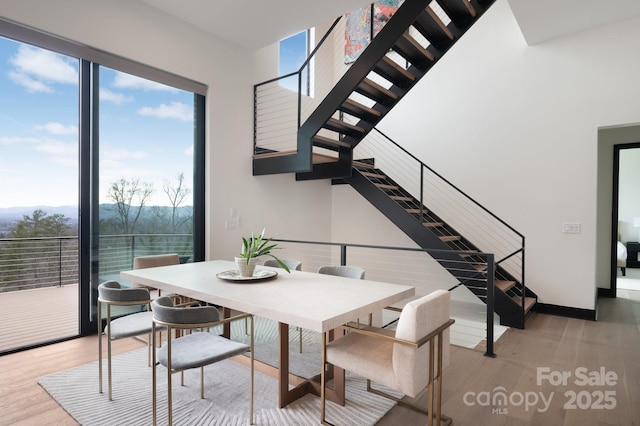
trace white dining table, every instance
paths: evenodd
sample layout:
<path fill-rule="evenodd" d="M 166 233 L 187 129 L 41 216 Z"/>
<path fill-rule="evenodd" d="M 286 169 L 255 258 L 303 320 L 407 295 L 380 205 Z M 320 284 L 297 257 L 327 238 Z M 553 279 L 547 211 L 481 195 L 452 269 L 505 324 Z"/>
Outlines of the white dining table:
<path fill-rule="evenodd" d="M 318 393 L 318 385 L 306 380 L 295 380 L 289 373 L 288 362 L 289 326 L 296 326 L 321 333 L 327 333 L 349 322 L 365 317 L 390 305 L 412 297 L 415 293 L 415 287 L 374 281 L 341 277 L 301 271 L 292 271 L 288 273 L 282 269 L 260 266 L 256 268 L 277 272 L 277 276 L 268 280 L 244 281 L 228 281 L 218 278 L 216 274 L 237 269 L 234 261 L 213 260 L 177 265 L 122 271 L 121 278 L 126 280 L 234 310 L 277 321 L 279 325 L 280 354 L 277 375 L 279 382 L 279 406 L 283 407 L 308 392 Z M 334 385 L 337 394 L 327 396 L 344 405 L 344 378 Z M 296 387 L 290 389 L 290 383 Z"/>

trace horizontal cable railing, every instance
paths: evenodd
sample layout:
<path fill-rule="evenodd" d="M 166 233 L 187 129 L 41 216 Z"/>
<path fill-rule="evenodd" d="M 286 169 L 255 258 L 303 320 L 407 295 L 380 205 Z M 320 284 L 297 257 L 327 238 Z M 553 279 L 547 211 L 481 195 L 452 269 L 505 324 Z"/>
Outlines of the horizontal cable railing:
<path fill-rule="evenodd" d="M 461 235 L 483 252 L 494 253 L 497 265 L 499 265 L 521 283 L 524 291 L 524 236 L 512 227 L 407 151 L 375 128 L 354 150 L 354 159 L 359 160 L 374 160 L 375 168 L 380 170 L 418 201 L 415 208 L 421 212 L 421 216 L 424 221 L 430 220 L 430 215 L 440 218 L 454 230 L 457 235 Z M 462 250 L 469 248 L 462 246 L 456 248 Z"/>
<path fill-rule="evenodd" d="M 460 252 L 414 248 L 342 243 L 291 240 L 275 238 L 271 240 L 278 243 L 277 257 L 282 258 L 301 260 L 304 271 L 315 272 L 322 265 L 354 265 L 365 269 L 365 279 L 412 286 L 416 288 L 416 296 L 422 296 L 438 289 L 461 292 L 466 292 L 464 287 L 458 286 L 461 280 L 466 281 L 483 300 L 487 303 L 483 306 L 485 317 L 478 319 L 486 324 L 486 356 L 493 356 L 494 330 L 494 255 L 490 253 L 472 253 L 484 262 L 484 273 L 470 279 L 462 266 L 463 260 L 458 256 Z M 446 258 L 446 262 L 449 266 L 445 272 L 439 261 Z M 461 261 L 451 261 L 453 252 Z"/>
<path fill-rule="evenodd" d="M 0 239 L 0 292 L 14 291 L 55 286 L 59 287 L 78 283 L 78 236 L 66 237 L 10 238 Z M 134 257 L 138 256 L 167 253 L 179 253 L 182 262 L 188 261 L 193 254 L 193 236 L 189 234 L 138 234 L 134 235 L 113 235 L 101 236 L 99 240 L 99 276 L 103 277 L 117 274 L 122 270 L 131 269 Z"/>
<path fill-rule="evenodd" d="M 345 30 L 343 17 L 339 17 L 331 25 L 297 72 L 289 74 L 254 85 L 254 153 L 276 152 L 289 152 L 297 150 L 297 132 L 299 127 L 310 115 L 349 68 L 350 64 L 344 64 L 344 37 L 340 36 Z"/>

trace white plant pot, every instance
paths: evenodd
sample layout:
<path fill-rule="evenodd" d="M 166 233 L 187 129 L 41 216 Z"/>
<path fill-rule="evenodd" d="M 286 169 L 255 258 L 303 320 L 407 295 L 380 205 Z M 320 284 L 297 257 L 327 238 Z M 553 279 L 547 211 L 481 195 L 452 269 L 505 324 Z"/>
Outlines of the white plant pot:
<path fill-rule="evenodd" d="M 239 272 L 242 277 L 252 277 L 254 273 L 256 265 L 257 258 L 251 258 L 248 263 L 246 258 L 239 257 L 235 257 L 235 261 Z"/>

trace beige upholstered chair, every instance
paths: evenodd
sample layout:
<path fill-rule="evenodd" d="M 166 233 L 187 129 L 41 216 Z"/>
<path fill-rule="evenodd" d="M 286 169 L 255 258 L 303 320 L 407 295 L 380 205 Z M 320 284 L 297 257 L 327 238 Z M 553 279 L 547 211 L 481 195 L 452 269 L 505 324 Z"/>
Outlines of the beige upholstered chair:
<path fill-rule="evenodd" d="M 152 396 L 153 426 L 157 422 L 157 389 L 156 366 L 158 362 L 167 368 L 168 416 L 168 424 L 172 425 L 172 373 L 197 368 L 201 368 L 201 398 L 204 399 L 204 366 L 218 362 L 236 355 L 250 351 L 250 382 L 249 407 L 250 423 L 253 424 L 254 364 L 254 329 L 253 316 L 249 314 L 242 314 L 221 320 L 219 311 L 213 306 L 197 306 L 191 307 L 175 306 L 172 299 L 165 296 L 152 301 L 153 317 L 152 326 L 153 344 L 156 344 L 155 331 L 158 326 L 167 327 L 169 337 L 172 329 L 190 331 L 190 333 L 175 339 L 169 338 L 166 344 L 157 351 L 153 351 Z M 208 328 L 245 318 L 249 318 L 251 331 L 249 345 L 231 340 L 209 332 Z"/>
<path fill-rule="evenodd" d="M 152 327 L 152 313 L 148 309 L 151 302 L 149 290 L 145 288 L 122 288 L 117 281 L 107 281 L 99 285 L 97 305 L 98 319 L 99 382 L 99 392 L 102 393 L 102 358 L 103 354 L 102 341 L 102 310 L 104 305 L 106 312 L 106 326 L 104 331 L 107 337 L 108 390 L 109 400 L 112 400 L 112 381 L 111 344 L 112 340 L 138 336 L 151 333 Z M 112 306 L 134 306 L 137 305 L 146 305 L 147 310 L 118 317 L 112 320 Z M 147 344 L 152 345 L 150 336 Z M 148 350 L 151 352 L 151 345 Z"/>
<path fill-rule="evenodd" d="M 139 256 L 134 258 L 133 263 L 133 269 L 144 269 L 154 267 L 166 266 L 179 264 L 179 255 L 174 253 L 172 254 L 165 254 L 155 255 Z M 147 288 L 151 290 L 152 288 L 139 283 L 134 282 L 132 287 L 138 287 Z M 158 288 L 158 296 L 161 296 L 161 292 Z"/>
<path fill-rule="evenodd" d="M 401 313 L 395 333 L 391 331 L 372 327 L 361 328 L 345 327 L 349 334 L 328 343 L 323 339 L 322 361 L 323 365 L 321 381 L 321 422 L 325 425 L 326 364 L 331 364 L 350 371 L 367 379 L 367 390 L 394 400 L 428 415 L 428 424 L 440 425 L 441 418 L 449 424 L 451 419 L 441 414 L 442 372 L 449 362 L 449 328 L 454 321 L 450 317 L 450 293 L 444 290 L 439 290 L 406 304 Z M 414 398 L 426 388 L 429 390 L 427 409 L 387 394 L 371 386 L 372 381 Z"/>

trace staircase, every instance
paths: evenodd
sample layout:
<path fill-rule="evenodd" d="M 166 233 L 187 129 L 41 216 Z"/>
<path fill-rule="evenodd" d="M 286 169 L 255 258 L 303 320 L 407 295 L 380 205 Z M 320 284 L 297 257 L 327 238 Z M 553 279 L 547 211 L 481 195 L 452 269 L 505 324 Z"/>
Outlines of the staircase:
<path fill-rule="evenodd" d="M 495 0 L 406 0 L 305 121 L 300 124 L 297 134 L 297 149 L 293 151 L 276 152 L 258 147 L 254 152 L 253 171 L 254 175 L 295 172 L 297 180 L 323 179 L 350 176 L 353 157 L 353 149 L 368 133 L 403 97 L 482 15 Z"/>
<path fill-rule="evenodd" d="M 373 166 L 375 155 L 364 161 L 354 161 L 354 151 L 384 117 L 485 12 L 495 0 L 406 0 L 357 59 L 329 89 L 306 115 L 301 112 L 305 102 L 312 100 L 297 93 L 297 122 L 295 126 L 295 149 L 278 149 L 260 142 L 260 126 L 256 124 L 253 163 L 253 174 L 296 173 L 296 180 L 333 179 L 333 183 L 348 183 L 359 192 L 422 248 L 449 251 L 438 262 L 450 271 L 455 270 L 454 276 L 485 302 L 487 287 L 476 286 L 479 279 L 487 280 L 481 257 L 472 255 L 481 251 L 495 253 L 478 247 L 435 213 L 381 171 Z M 537 298 L 524 284 L 524 240 L 522 236 L 522 246 L 496 259 L 495 284 L 495 310 L 500 316 L 501 324 L 524 329 L 525 314 L 534 306 Z M 504 265 L 516 256 L 522 257 L 521 274 L 514 274 Z M 256 99 L 256 123 L 273 112 L 262 112 Z M 283 115 L 296 116 L 296 109 L 292 108 Z M 317 47 L 311 56 L 321 57 Z M 287 109 L 278 104 L 272 110 Z M 298 88 L 304 85 L 299 75 Z M 287 127 L 278 122 L 273 127 Z M 302 66 L 309 68 L 310 59 Z"/>
<path fill-rule="evenodd" d="M 486 264 L 484 258 L 474 254 L 482 251 L 458 232 L 435 213 L 430 210 L 379 169 L 375 168 L 373 160 L 359 160 L 354 162 L 354 168 L 351 178 L 333 180 L 335 184 L 349 184 L 381 212 L 420 247 L 435 250 L 443 250 L 435 259 L 464 285 L 486 304 Z M 536 303 L 537 296 L 505 268 L 501 266 L 501 259 L 497 259 L 494 274 L 494 310 L 500 317 L 501 325 L 519 328 L 523 328 L 526 315 Z"/>

